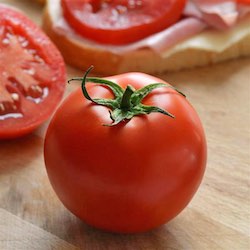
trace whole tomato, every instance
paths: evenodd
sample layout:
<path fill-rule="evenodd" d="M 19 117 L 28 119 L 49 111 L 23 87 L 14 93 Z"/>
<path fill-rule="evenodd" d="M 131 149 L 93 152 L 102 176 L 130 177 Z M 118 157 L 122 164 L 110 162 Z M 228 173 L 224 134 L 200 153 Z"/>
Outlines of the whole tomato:
<path fill-rule="evenodd" d="M 204 173 L 206 162 L 206 142 L 202 125 L 197 114 L 184 95 L 162 80 L 142 73 L 127 73 L 102 79 L 96 78 L 79 78 L 82 82 L 82 88 L 75 91 L 64 101 L 55 114 L 47 131 L 44 150 L 45 162 L 50 181 L 56 193 L 64 205 L 73 213 L 88 224 L 107 231 L 129 233 L 146 231 L 162 225 L 174 217 L 186 207 L 198 188 Z"/>

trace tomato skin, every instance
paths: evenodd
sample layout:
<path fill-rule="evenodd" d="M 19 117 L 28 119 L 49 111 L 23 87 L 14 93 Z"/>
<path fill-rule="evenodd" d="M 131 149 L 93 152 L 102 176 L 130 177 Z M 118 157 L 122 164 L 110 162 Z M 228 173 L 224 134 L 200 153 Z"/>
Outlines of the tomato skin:
<path fill-rule="evenodd" d="M 48 88 L 48 94 L 41 102 L 37 103 L 29 100 L 23 95 L 22 90 L 12 86 L 7 87 L 19 95 L 23 118 L 1 118 L 1 112 L 0 115 L 0 139 L 7 139 L 19 137 L 30 133 L 50 117 L 62 98 L 65 89 L 66 75 L 66 70 L 64 61 L 59 51 L 55 46 L 40 28 L 21 12 L 14 8 L 4 4 L 0 4 L 0 24 L 1 28 L 10 27 L 16 36 L 20 36 L 25 38 L 29 44 L 30 48 L 35 51 L 44 62 L 44 66 L 42 64 L 40 69 L 41 69 L 46 66 L 51 74 L 47 74 L 52 78 L 42 79 L 41 83 Z M 17 68 L 23 65 L 15 61 L 16 58 L 9 58 L 11 65 Z M 1 53 L 3 53 L 0 45 L 0 64 L 2 64 L 1 57 Z M 6 74 L 6 72 L 0 72 L 0 74 Z M 10 77 L 16 77 L 16 75 L 10 75 Z M 5 82 L 1 82 L 0 85 L 5 84 Z M 35 76 L 37 81 L 39 81 L 37 76 Z M 7 64 L 10 62 L 5 62 L 3 63 Z M 41 73 L 40 78 L 43 78 Z"/>
<path fill-rule="evenodd" d="M 51 184 L 63 204 L 73 213 L 88 224 L 101 229 L 114 232 L 131 233 L 147 231 L 163 224 L 176 216 L 189 202 L 198 188 L 205 170 L 206 160 L 206 142 L 204 132 L 200 121 L 195 111 L 185 98 L 171 89 L 161 88 L 152 92 L 143 102 L 148 105 L 155 105 L 167 110 L 175 115 L 175 119 L 156 113 L 134 117 L 130 121 L 111 127 L 101 125 L 110 123 L 108 108 L 93 104 L 84 98 L 80 89 L 76 90 L 64 101 L 55 114 L 47 131 L 44 148 L 45 164 Z M 163 82 L 159 79 L 140 73 L 128 73 L 107 78 L 124 87 L 130 84 L 137 89 L 145 85 L 156 82 Z M 88 84 L 87 88 L 92 97 L 112 98 L 112 94 L 105 88 Z"/>
<path fill-rule="evenodd" d="M 153 1 L 149 0 L 138 1 L 147 7 L 145 9 L 135 8 L 129 9 L 128 4 L 129 1 L 118 0 L 108 1 L 103 1 L 89 0 L 91 1 L 80 0 L 72 2 L 71 0 L 62 0 L 61 3 L 64 17 L 70 25 L 76 32 L 84 37 L 99 42 L 97 43 L 119 45 L 131 43 L 139 40 L 164 29 L 178 21 L 181 15 L 187 0 L 157 0 Z M 91 4 L 94 6 L 100 4 L 109 5 L 108 9 L 104 7 L 97 11 L 91 11 Z M 125 9 L 124 13 L 120 13 L 119 7 Z M 117 19 L 114 21 L 111 19 L 113 18 Z"/>
<path fill-rule="evenodd" d="M 250 0 L 237 0 L 238 3 L 246 4 L 250 4 Z"/>

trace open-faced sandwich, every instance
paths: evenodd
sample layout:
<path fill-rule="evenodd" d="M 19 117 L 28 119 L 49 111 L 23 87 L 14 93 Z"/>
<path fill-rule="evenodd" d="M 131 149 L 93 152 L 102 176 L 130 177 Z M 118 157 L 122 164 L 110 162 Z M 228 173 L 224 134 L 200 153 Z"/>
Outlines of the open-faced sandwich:
<path fill-rule="evenodd" d="M 95 70 L 103 74 L 110 74 L 131 71 L 140 71 L 150 73 L 155 73 L 178 70 L 211 64 L 233 58 L 250 55 L 250 0 L 244 0 L 143 0 L 74 0 L 48 0 L 44 18 L 43 27 L 61 51 L 67 63 L 82 69 L 94 64 Z"/>

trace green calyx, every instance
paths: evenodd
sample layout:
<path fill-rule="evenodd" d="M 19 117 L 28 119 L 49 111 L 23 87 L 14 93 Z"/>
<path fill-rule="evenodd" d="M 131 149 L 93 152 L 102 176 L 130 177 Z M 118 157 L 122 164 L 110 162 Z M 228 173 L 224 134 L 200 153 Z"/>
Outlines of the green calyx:
<path fill-rule="evenodd" d="M 86 99 L 91 101 L 96 104 L 105 106 L 111 108 L 110 114 L 110 118 L 114 121 L 110 124 L 103 124 L 106 126 L 113 126 L 118 124 L 123 121 L 132 119 L 135 116 L 149 114 L 153 112 L 161 113 L 170 117 L 174 119 L 174 115 L 173 115 L 167 111 L 155 106 L 148 106 L 141 103 L 142 100 L 151 92 L 155 89 L 161 87 L 170 88 L 174 89 L 178 93 L 185 97 L 185 95 L 172 86 L 162 83 L 154 83 L 137 90 L 135 90 L 132 86 L 128 85 L 125 90 L 115 83 L 106 79 L 99 78 L 93 77 L 87 77 L 87 76 L 93 67 L 90 67 L 85 73 L 82 78 L 71 78 L 68 82 L 75 80 L 82 82 L 82 92 Z M 87 82 L 95 83 L 106 86 L 112 91 L 114 95 L 114 99 L 91 98 L 88 93 L 86 87 Z"/>

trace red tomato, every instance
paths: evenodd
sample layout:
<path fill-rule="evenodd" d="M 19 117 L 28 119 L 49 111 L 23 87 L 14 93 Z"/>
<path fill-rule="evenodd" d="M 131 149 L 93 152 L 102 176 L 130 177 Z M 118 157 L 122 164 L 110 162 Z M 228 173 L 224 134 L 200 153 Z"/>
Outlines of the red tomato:
<path fill-rule="evenodd" d="M 0 3 L 0 139 L 20 136 L 29 133 L 37 127 L 50 116 L 62 97 L 64 91 L 66 75 L 64 62 L 59 52 L 46 35 L 30 20 L 17 10 Z"/>
<path fill-rule="evenodd" d="M 237 0 L 238 3 L 246 4 L 250 4 L 250 0 Z"/>
<path fill-rule="evenodd" d="M 175 23 L 180 17 L 186 2 L 186 0 L 132 0 L 80 0 L 76 1 L 68 0 L 61 0 L 64 16 L 68 22 L 77 32 L 85 37 L 101 43 L 110 44 L 124 44 L 133 42 L 160 31 Z"/>
<path fill-rule="evenodd" d="M 56 193 L 66 207 L 73 213 L 87 223 L 95 227 L 109 231 L 126 233 L 147 231 L 165 223 L 177 215 L 189 202 L 198 188 L 205 170 L 206 160 L 206 143 L 203 128 L 197 114 L 186 98 L 170 88 L 161 87 L 151 93 L 143 99 L 143 105 L 150 105 L 157 106 L 172 113 L 175 118 L 159 113 L 154 113 L 139 115 L 113 126 L 102 125 L 111 123 L 108 107 L 95 104 L 84 98 L 80 88 L 74 92 L 64 101 L 55 114 L 48 128 L 45 141 L 44 154 L 46 167 L 50 181 Z M 167 86 L 165 82 L 155 77 L 140 73 L 128 73 L 106 78 L 117 83 L 124 88 L 129 84 L 138 89 L 151 83 L 160 82 Z M 89 83 L 87 87 L 90 96 L 110 99 L 114 96 L 107 88 Z M 131 109 L 124 108 L 123 113 L 130 112 Z"/>

